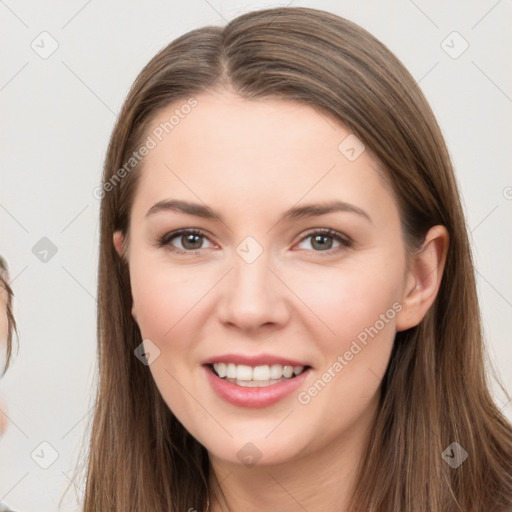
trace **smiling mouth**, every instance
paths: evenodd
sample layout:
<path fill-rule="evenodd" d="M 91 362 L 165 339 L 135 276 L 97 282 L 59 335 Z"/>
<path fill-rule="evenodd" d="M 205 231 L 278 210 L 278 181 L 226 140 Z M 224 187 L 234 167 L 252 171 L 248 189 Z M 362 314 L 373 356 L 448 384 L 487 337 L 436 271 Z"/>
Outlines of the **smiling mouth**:
<path fill-rule="evenodd" d="M 233 363 L 214 363 L 207 365 L 211 372 L 223 380 L 242 387 L 267 387 L 285 381 L 294 379 L 305 371 L 311 366 L 292 366 L 275 364 L 271 365 L 250 366 L 248 365 L 237 365 Z"/>

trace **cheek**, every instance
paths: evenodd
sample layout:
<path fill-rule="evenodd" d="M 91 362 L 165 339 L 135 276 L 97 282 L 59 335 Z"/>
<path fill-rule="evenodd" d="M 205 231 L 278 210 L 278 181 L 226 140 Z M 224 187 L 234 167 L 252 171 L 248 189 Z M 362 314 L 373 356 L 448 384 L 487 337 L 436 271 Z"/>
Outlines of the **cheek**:
<path fill-rule="evenodd" d="M 322 428 L 317 422 L 322 418 L 331 418 L 332 426 L 328 430 L 332 433 L 357 421 L 377 396 L 382 378 L 386 370 L 394 341 L 396 316 L 401 309 L 400 299 L 401 279 L 403 272 L 402 261 L 395 255 L 390 259 L 379 257 L 369 258 L 344 268 L 331 269 L 328 273 L 313 275 L 304 274 L 303 278 L 297 281 L 296 294 L 305 298 L 306 305 L 321 318 L 321 323 L 315 318 L 315 340 L 318 352 L 322 355 L 321 364 L 314 378 L 297 397 L 299 404 L 308 412 L 306 421 L 311 423 L 311 428 Z"/>
<path fill-rule="evenodd" d="M 332 352 L 347 349 L 351 342 L 359 336 L 363 340 L 369 329 L 375 337 L 375 328 L 386 337 L 393 336 L 396 315 L 400 298 L 402 268 L 400 259 L 395 254 L 394 259 L 375 255 L 375 258 L 365 258 L 345 266 L 319 268 L 318 272 L 303 272 L 300 278 L 289 273 L 285 281 L 294 283 L 293 287 L 294 291 L 315 315 L 314 319 L 319 326 L 317 331 L 317 340 L 322 346 L 324 352 L 332 358 Z"/>
<path fill-rule="evenodd" d="M 171 315 L 178 303 L 178 299 L 176 289 L 167 286 L 152 273 L 138 270 L 130 268 L 133 303 L 133 312 L 142 334 L 143 338 L 157 339 L 163 336 L 165 332 L 171 328 L 173 319 Z"/>
<path fill-rule="evenodd" d="M 205 275 L 203 279 L 193 270 L 171 269 L 157 261 L 150 264 L 139 264 L 137 258 L 133 258 L 130 267 L 130 274 L 133 303 L 133 311 L 143 336 L 150 338 L 161 339 L 172 336 L 173 332 L 185 326 L 193 315 L 194 309 L 212 286 Z"/>
<path fill-rule="evenodd" d="M 192 278 L 194 272 L 186 273 L 171 271 L 163 265 L 138 265 L 135 257 L 130 265 L 131 286 L 136 320 L 143 340 L 150 340 L 159 348 L 159 355 L 151 364 L 149 368 L 156 385 L 169 408 L 184 424 L 190 424 L 189 418 L 202 414 L 197 405 L 182 389 L 186 388 L 193 393 L 194 378 L 198 356 L 196 351 L 198 335 L 196 331 L 201 322 L 193 316 L 200 310 L 196 307 L 209 288 L 204 280 Z"/>
<path fill-rule="evenodd" d="M 381 381 L 389 361 L 395 334 L 395 319 L 400 308 L 397 280 L 400 274 L 398 269 L 389 268 L 387 272 L 355 272 L 347 274 L 341 272 L 333 273 L 330 279 L 319 281 L 311 278 L 302 281 L 302 296 L 307 297 L 307 303 L 318 315 L 329 330 L 322 325 L 316 332 L 316 343 L 318 351 L 322 354 L 322 363 L 315 375 L 299 393 L 296 399 L 304 416 L 304 428 L 314 431 L 321 429 L 324 433 L 323 441 L 315 440 L 311 446 L 321 445 L 325 441 L 334 437 L 341 431 L 355 425 L 372 410 L 371 404 L 377 402 Z"/>

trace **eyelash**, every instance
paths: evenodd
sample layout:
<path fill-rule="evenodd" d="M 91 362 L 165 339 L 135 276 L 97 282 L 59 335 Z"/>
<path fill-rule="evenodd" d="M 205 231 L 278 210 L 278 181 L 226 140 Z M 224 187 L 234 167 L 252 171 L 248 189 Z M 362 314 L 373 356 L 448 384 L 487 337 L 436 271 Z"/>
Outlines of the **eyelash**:
<path fill-rule="evenodd" d="M 353 240 L 348 236 L 331 229 L 325 228 L 320 228 L 309 232 L 301 238 L 300 243 L 314 235 L 318 235 L 318 234 L 330 237 L 339 242 L 341 246 L 323 251 L 312 251 L 320 254 L 331 255 L 335 254 L 353 246 Z M 197 254 L 204 249 L 190 250 L 185 250 L 174 247 L 169 244 L 174 239 L 182 235 L 192 234 L 202 236 L 200 237 L 208 238 L 207 234 L 201 230 L 189 228 L 190 229 L 182 229 L 168 233 L 159 238 L 156 245 L 159 247 L 164 247 L 173 252 L 180 254 Z"/>

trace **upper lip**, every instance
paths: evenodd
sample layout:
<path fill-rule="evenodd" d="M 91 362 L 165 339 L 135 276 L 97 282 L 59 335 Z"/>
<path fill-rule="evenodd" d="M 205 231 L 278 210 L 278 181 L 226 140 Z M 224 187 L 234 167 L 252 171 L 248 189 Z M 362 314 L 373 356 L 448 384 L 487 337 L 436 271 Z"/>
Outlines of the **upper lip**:
<path fill-rule="evenodd" d="M 202 362 L 203 365 L 209 365 L 215 363 L 233 363 L 238 365 L 259 366 L 277 364 L 284 366 L 309 366 L 308 364 L 303 362 L 276 355 L 268 354 L 261 354 L 250 356 L 251 355 L 235 354 L 221 354 L 223 355 L 214 356 L 207 359 Z"/>

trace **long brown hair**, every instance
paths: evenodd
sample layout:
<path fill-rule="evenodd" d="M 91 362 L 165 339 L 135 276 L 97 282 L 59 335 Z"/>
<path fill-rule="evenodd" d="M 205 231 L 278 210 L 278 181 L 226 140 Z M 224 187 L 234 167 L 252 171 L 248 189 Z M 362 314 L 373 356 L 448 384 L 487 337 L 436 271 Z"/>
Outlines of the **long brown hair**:
<path fill-rule="evenodd" d="M 304 103 L 331 114 L 350 128 L 383 165 L 397 198 L 406 245 L 418 248 L 430 226 L 445 225 L 451 238 L 444 274 L 436 301 L 418 327 L 398 333 L 382 386 L 381 399 L 368 447 L 361 462 L 351 510 L 366 512 L 413 512 L 499 511 L 512 503 L 512 427 L 492 400 L 486 378 L 480 316 L 471 252 L 457 186 L 445 142 L 430 107 L 411 75 L 388 49 L 358 25 L 332 14 L 311 8 L 275 8 L 246 13 L 222 27 L 206 27 L 188 32 L 165 47 L 146 65 L 133 84 L 114 128 L 106 158 L 101 194 L 101 228 L 98 294 L 98 343 L 99 381 L 91 436 L 83 512 L 172 512 L 204 509 L 209 473 L 208 451 L 191 436 L 171 412 L 158 391 L 148 368 L 134 356 L 134 350 L 141 342 L 141 333 L 131 315 L 132 300 L 127 262 L 116 253 L 111 236 L 118 229 L 128 236 L 130 215 L 140 164 L 120 171 L 147 136 L 148 125 L 165 106 L 215 88 L 229 88 L 244 98 L 282 97 Z M 456 470 L 443 460 L 443 452 L 456 441 L 469 456 Z"/>

